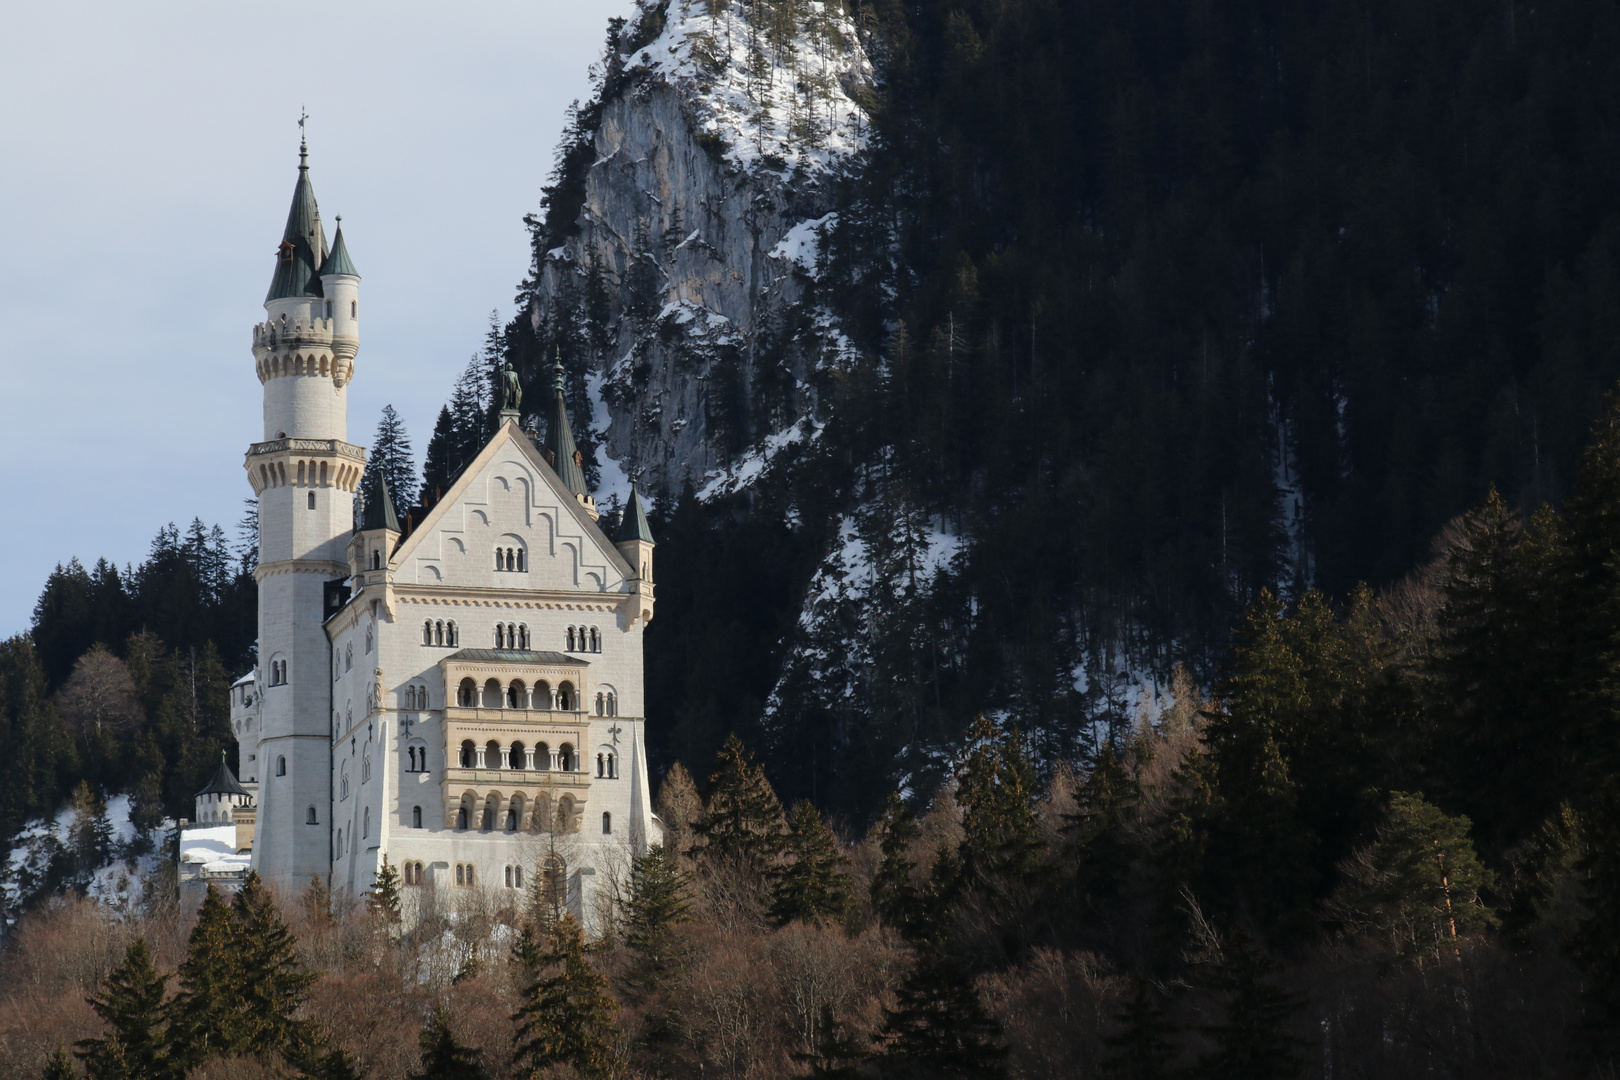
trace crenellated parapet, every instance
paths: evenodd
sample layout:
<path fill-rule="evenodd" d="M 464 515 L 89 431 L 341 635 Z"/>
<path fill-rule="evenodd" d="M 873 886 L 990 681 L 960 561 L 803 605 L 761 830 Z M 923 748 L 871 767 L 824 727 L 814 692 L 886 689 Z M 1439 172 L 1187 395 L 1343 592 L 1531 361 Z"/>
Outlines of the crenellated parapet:
<path fill-rule="evenodd" d="M 338 440 L 285 438 L 251 444 L 245 459 L 245 467 L 256 496 L 260 496 L 268 489 L 290 486 L 316 488 L 332 487 L 351 494 L 356 491 L 364 470 L 366 455 L 364 448 Z"/>
<path fill-rule="evenodd" d="M 253 348 L 258 376 L 262 384 L 274 378 L 298 376 L 330 378 L 338 389 L 344 386 L 353 378 L 354 358 L 358 350 L 358 339 L 333 332 L 337 319 L 316 317 L 309 320 L 283 317 L 253 326 Z"/>

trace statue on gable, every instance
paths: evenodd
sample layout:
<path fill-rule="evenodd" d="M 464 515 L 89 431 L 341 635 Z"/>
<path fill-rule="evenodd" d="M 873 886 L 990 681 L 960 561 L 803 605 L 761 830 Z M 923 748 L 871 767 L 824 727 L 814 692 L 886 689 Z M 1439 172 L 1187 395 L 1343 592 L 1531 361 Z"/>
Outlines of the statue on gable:
<path fill-rule="evenodd" d="M 520 379 L 508 360 L 504 363 L 502 372 L 503 402 L 501 411 L 515 413 L 519 412 L 522 393 Z"/>

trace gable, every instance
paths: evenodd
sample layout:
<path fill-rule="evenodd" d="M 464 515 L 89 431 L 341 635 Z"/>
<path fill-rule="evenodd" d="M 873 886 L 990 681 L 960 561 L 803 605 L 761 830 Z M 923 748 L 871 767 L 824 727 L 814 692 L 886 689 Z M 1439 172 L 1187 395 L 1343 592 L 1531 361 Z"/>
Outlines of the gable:
<path fill-rule="evenodd" d="M 424 520 L 397 548 L 391 560 L 396 584 L 553 592 L 618 593 L 628 588 L 631 569 L 514 424 L 507 424 L 496 434 Z"/>

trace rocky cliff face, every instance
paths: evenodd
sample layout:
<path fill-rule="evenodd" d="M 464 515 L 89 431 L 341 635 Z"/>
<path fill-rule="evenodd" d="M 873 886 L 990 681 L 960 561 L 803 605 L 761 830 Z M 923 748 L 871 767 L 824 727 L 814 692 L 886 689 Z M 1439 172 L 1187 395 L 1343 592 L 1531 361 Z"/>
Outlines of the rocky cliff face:
<path fill-rule="evenodd" d="M 620 74 L 605 84 L 583 184 L 583 204 L 569 233 L 540 262 L 531 316 L 541 340 L 571 336 L 593 343 L 587 366 L 605 497 L 620 491 L 624 472 L 638 470 L 655 492 L 677 492 L 689 480 L 708 495 L 744 484 L 782 447 L 815 435 L 818 382 L 846 346 L 814 298 L 818 234 L 831 208 L 830 178 L 863 143 L 866 117 L 859 104 L 872 72 L 848 18 L 817 3 L 780 6 L 667 2 L 645 4 L 618 40 Z"/>

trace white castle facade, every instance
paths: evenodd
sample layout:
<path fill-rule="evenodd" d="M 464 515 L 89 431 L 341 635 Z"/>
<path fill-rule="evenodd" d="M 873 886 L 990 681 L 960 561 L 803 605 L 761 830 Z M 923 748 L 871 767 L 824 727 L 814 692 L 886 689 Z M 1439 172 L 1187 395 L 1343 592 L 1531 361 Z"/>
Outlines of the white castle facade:
<path fill-rule="evenodd" d="M 381 484 L 364 501 L 362 529 L 352 525 L 367 453 L 348 441 L 346 398 L 360 344 L 359 280 L 339 227 L 328 248 L 302 147 L 297 183 L 263 322 L 253 328 L 253 354 L 263 389 L 263 440 L 249 446 L 245 465 L 259 505 L 259 666 L 231 690 L 242 782 L 257 803 L 251 865 L 268 880 L 294 890 L 322 877 L 336 893 L 368 891 L 385 859 L 399 870 L 405 890 L 523 888 L 541 871 L 567 882 L 568 904 L 591 923 L 594 892 L 662 831 L 651 811 L 644 735 L 643 632 L 653 613 L 652 538 L 635 492 L 612 542 L 599 525 L 563 407 L 559 369 L 543 445 L 520 430 L 516 408 L 507 409 L 497 432 L 435 503 L 400 517 Z"/>

